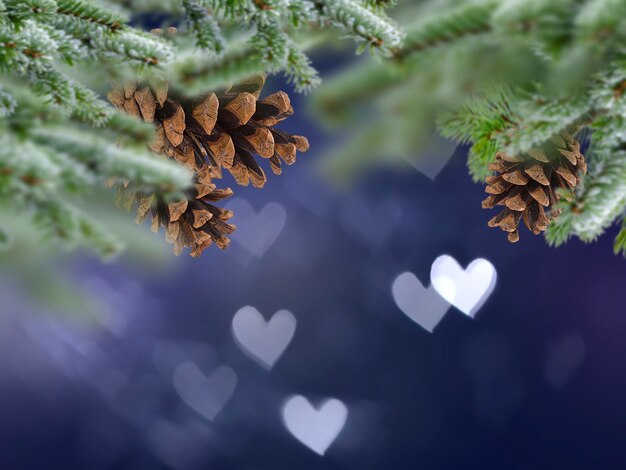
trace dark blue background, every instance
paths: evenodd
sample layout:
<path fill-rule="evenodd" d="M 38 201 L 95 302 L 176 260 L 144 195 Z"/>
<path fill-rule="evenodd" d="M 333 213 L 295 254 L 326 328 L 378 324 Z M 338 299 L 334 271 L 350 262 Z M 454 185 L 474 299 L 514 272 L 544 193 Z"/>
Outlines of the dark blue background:
<path fill-rule="evenodd" d="M 460 148 L 434 182 L 408 166 L 406 171 L 375 169 L 349 190 L 335 188 L 317 175 L 317 162 L 335 138 L 322 132 L 305 112 L 304 97 L 296 97 L 296 114 L 282 128 L 309 136 L 313 149 L 279 177 L 271 177 L 265 190 L 235 188 L 237 197 L 247 199 L 257 211 L 273 200 L 286 208 L 287 224 L 278 239 L 260 260 L 251 256 L 235 243 L 226 253 L 210 248 L 200 260 L 182 258 L 164 273 L 149 274 L 122 261 L 106 266 L 86 260 L 72 265 L 77 284 L 88 279 L 111 313 L 102 325 L 28 313 L 27 307 L 5 295 L 0 343 L 0 464 L 2 468 L 160 468 L 261 469 L 526 469 L 549 468 L 612 469 L 625 468 L 626 320 L 625 260 L 612 254 L 612 232 L 590 246 L 574 240 L 558 250 L 546 246 L 543 239 L 524 232 L 518 245 L 509 245 L 503 233 L 485 227 L 491 215 L 479 208 L 484 189 L 470 181 L 465 164 L 465 150 Z M 390 287 L 397 274 L 409 270 L 427 284 L 432 261 L 441 254 L 451 254 L 464 266 L 479 256 L 492 261 L 498 272 L 497 287 L 474 321 L 452 308 L 432 336 L 410 320 L 394 305 Z M 173 340 L 187 347 L 203 345 L 206 373 L 223 363 L 232 367 L 240 378 L 234 395 L 212 424 L 179 400 L 173 387 L 156 369 L 153 352 L 161 340 Z M 229 333 L 233 314 L 244 305 L 253 305 L 267 317 L 282 308 L 292 311 L 298 322 L 295 338 L 271 372 L 266 372 L 241 353 Z M 290 436 L 280 421 L 280 408 L 286 397 L 297 392 L 314 401 L 336 396 L 350 409 L 346 427 L 324 457 L 317 456 Z M 562 388 L 551 385 L 544 372 L 550 348 L 570 334 L 585 341 L 585 357 Z M 342 217 L 355 199 L 373 209 L 348 222 Z M 384 209 L 390 200 L 402 215 L 389 221 Z"/>

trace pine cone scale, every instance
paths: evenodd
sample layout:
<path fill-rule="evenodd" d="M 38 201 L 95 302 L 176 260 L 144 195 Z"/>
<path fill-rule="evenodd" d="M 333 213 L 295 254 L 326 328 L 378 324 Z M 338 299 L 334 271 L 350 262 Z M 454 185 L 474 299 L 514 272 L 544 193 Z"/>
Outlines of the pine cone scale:
<path fill-rule="evenodd" d="M 247 123 L 252 117 L 256 111 L 256 98 L 251 93 L 243 92 L 232 99 L 228 98 L 224 99 L 220 99 L 221 112 L 219 114 L 218 121 L 222 127 L 229 129 L 235 129 Z"/>
<path fill-rule="evenodd" d="M 144 87 L 134 93 L 134 97 L 144 121 L 150 123 L 154 121 L 157 106 L 156 105 L 156 100 L 148 87 Z"/>
<path fill-rule="evenodd" d="M 197 126 L 207 135 L 211 135 L 217 122 L 219 105 L 219 101 L 215 93 L 210 93 L 207 97 L 196 104 L 192 107 L 192 111 L 187 123 L 188 127 L 193 128 Z"/>
<path fill-rule="evenodd" d="M 505 173 L 501 176 L 504 180 L 514 185 L 523 186 L 528 184 L 528 180 L 521 169 L 517 169 L 509 173 Z"/>
<path fill-rule="evenodd" d="M 510 209 L 516 211 L 524 211 L 527 206 L 526 201 L 520 189 L 519 193 L 505 200 L 505 205 Z"/>
<path fill-rule="evenodd" d="M 568 168 L 567 167 L 562 165 L 557 168 L 556 171 L 567 183 L 571 188 L 575 187 L 578 181 L 578 179 L 575 173 L 574 173 Z"/>
<path fill-rule="evenodd" d="M 539 185 L 533 185 L 528 188 L 528 192 L 532 198 L 544 207 L 548 207 L 550 204 L 550 198 L 547 190 L 543 186 Z"/>
<path fill-rule="evenodd" d="M 270 130 L 260 126 L 248 123 L 248 124 L 242 126 L 238 129 L 232 132 L 232 135 L 235 145 L 242 148 L 248 152 L 257 154 L 264 158 L 271 158 L 274 154 L 274 149 L 275 145 L 274 138 Z"/>

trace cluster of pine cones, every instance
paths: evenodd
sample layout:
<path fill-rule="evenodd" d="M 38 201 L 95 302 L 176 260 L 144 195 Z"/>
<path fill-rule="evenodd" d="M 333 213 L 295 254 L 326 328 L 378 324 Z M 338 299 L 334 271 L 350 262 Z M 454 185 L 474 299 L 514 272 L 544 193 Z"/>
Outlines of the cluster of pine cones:
<path fill-rule="evenodd" d="M 268 179 L 255 157 L 268 160 L 273 173 L 280 175 L 282 162 L 288 165 L 295 163 L 297 151 L 304 152 L 310 148 L 307 139 L 301 136 L 291 135 L 273 127 L 294 113 L 288 95 L 281 90 L 260 100 L 260 94 L 265 82 L 265 75 L 259 75 L 221 92 L 195 98 L 185 98 L 169 91 L 167 83 L 133 83 L 112 90 L 107 97 L 115 107 L 155 125 L 155 137 L 150 149 L 173 159 L 194 171 L 194 185 L 183 200 L 168 202 L 154 193 L 129 188 L 122 183 L 118 184 L 118 196 L 129 209 L 137 203 L 137 220 L 140 224 L 151 214 L 154 232 L 164 226 L 167 240 L 174 245 L 174 252 L 179 255 L 185 246 L 191 248 L 191 256 L 198 257 L 212 242 L 224 250 L 230 243 L 228 236 L 236 229 L 229 221 L 233 213 L 213 204 L 234 194 L 230 188 L 218 189 L 213 180 L 221 177 L 224 169 L 231 173 L 238 184 L 262 188 Z"/>
<path fill-rule="evenodd" d="M 167 83 L 133 83 L 112 90 L 107 96 L 114 106 L 155 126 L 155 138 L 150 148 L 155 152 L 173 159 L 194 171 L 194 186 L 188 190 L 184 200 L 170 202 L 153 192 L 129 188 L 124 182 L 118 183 L 118 200 L 129 209 L 137 204 L 137 223 L 143 223 L 148 216 L 152 215 L 152 227 L 155 232 L 164 226 L 167 240 L 174 245 L 174 252 L 179 255 L 185 246 L 191 248 L 191 255 L 197 257 L 212 243 L 223 249 L 231 243 L 228 237 L 236 228 L 228 222 L 234 214 L 214 204 L 234 194 L 230 188 L 219 189 L 212 180 L 221 178 L 224 169 L 230 172 L 238 184 L 263 187 L 267 179 L 255 156 L 268 160 L 270 167 L 275 174 L 280 174 L 282 162 L 288 165 L 295 163 L 297 151 L 304 152 L 310 147 L 306 138 L 281 131 L 274 127 L 293 113 L 288 95 L 281 90 L 260 100 L 261 91 L 265 83 L 265 74 L 260 74 L 221 92 L 190 98 L 170 92 Z M 517 156 L 499 152 L 489 168 L 495 173 L 486 180 L 486 191 L 489 195 L 482 203 L 483 209 L 504 206 L 502 211 L 488 222 L 489 227 L 498 227 L 507 232 L 509 241 L 514 243 L 519 240 L 519 226 L 522 221 L 533 234 L 537 235 L 546 230 L 552 220 L 560 216 L 559 197 L 571 195 L 580 182 L 581 175 L 586 173 L 587 167 L 578 142 L 569 134 L 556 135 L 543 146 Z M 167 33 L 174 34 L 176 29 L 170 28 Z"/>

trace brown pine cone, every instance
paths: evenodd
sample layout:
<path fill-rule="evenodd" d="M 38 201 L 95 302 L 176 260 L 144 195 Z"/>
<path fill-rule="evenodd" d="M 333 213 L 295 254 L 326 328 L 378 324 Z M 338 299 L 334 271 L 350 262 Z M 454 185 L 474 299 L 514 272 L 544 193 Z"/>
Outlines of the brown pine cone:
<path fill-rule="evenodd" d="M 560 215 L 558 204 L 563 189 L 571 194 L 580 181 L 580 174 L 586 174 L 587 168 L 584 157 L 580 151 L 580 144 L 570 135 L 556 135 L 543 147 L 530 150 L 525 154 L 516 157 L 500 151 L 496 156 L 496 161 L 488 167 L 497 173 L 487 178 L 486 192 L 491 195 L 482 202 L 482 208 L 494 208 L 497 204 L 506 208 L 488 222 L 489 227 L 499 227 L 508 234 L 509 241 L 515 244 L 519 239 L 518 227 L 522 219 L 528 229 L 536 235 L 546 230 L 551 221 Z"/>
<path fill-rule="evenodd" d="M 231 212 L 216 207 L 212 203 L 233 195 L 230 189 L 218 190 L 212 180 L 222 177 L 222 169 L 227 169 L 241 186 L 251 184 L 261 189 L 267 180 L 265 173 L 254 156 L 269 160 L 270 167 L 275 174 L 280 174 L 282 162 L 290 165 L 295 162 L 297 151 L 306 152 L 309 147 L 307 139 L 300 136 L 293 136 L 273 127 L 294 113 L 288 95 L 280 91 L 259 100 L 266 75 L 260 75 L 217 94 L 213 93 L 197 98 L 188 98 L 171 93 L 166 83 L 152 84 L 132 84 L 111 91 L 107 97 L 116 107 L 155 125 L 155 138 L 150 148 L 157 153 L 167 155 L 194 171 L 196 184 L 186 200 L 168 204 L 157 199 L 152 195 L 138 194 L 136 198 L 138 205 L 138 221 L 142 222 L 150 212 L 153 216 L 152 225 L 155 230 L 165 226 L 167 239 L 175 244 L 175 253 L 180 253 L 184 247 L 192 247 L 192 256 L 199 256 L 213 241 L 223 250 L 229 243 L 228 235 L 236 228 L 226 222 L 233 216 Z M 128 197 L 122 196 L 131 207 L 133 201 L 128 202 Z"/>

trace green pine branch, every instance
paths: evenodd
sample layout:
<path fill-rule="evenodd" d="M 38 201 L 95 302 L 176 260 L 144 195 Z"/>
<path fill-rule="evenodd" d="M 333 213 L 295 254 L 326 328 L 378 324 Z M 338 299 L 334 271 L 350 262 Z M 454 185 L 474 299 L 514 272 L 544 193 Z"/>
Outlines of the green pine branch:
<path fill-rule="evenodd" d="M 488 167 L 498 151 L 519 155 L 542 146 L 554 136 L 567 132 L 590 144 L 584 146 L 590 171 L 583 179 L 573 202 L 562 202 L 563 215 L 551 225 L 546 235 L 548 242 L 557 245 L 574 236 L 586 241 L 592 241 L 625 215 L 624 187 L 624 154 L 626 147 L 626 51 L 623 46 L 626 35 L 626 4 L 618 0 L 430 0 L 419 5 L 399 1 L 405 40 L 389 58 L 379 63 L 365 62 L 348 67 L 323 85 L 316 95 L 315 111 L 348 136 L 330 155 L 326 168 L 336 176 L 350 175 L 366 165 L 398 164 L 419 158 L 421 148 L 427 148 L 431 140 L 430 131 L 436 121 L 442 135 L 469 146 L 468 159 L 469 172 L 475 181 L 482 182 L 491 172 Z M 623 250 L 626 234 L 623 229 L 616 242 L 616 251 Z"/>
<path fill-rule="evenodd" d="M 283 0 L 243 0 L 232 2 L 217 0 L 205 0 L 194 2 L 183 1 L 188 27 L 195 34 L 196 44 L 217 54 L 209 60 L 197 53 L 189 52 L 178 57 L 170 67 L 172 81 L 178 81 L 194 89 L 219 85 L 245 78 L 259 71 L 279 73 L 283 72 L 298 91 L 308 91 L 320 84 L 319 76 L 298 40 L 304 27 L 322 36 L 329 30 L 356 40 L 359 51 L 365 48 L 388 55 L 400 45 L 403 34 L 397 25 L 389 19 L 383 9 L 372 8 L 356 0 L 304 0 L 287 2 Z M 238 35 L 222 47 L 222 39 L 235 24 Z M 238 39 L 244 36 L 244 44 Z"/>
<path fill-rule="evenodd" d="M 56 12 L 60 15 L 67 16 L 85 22 L 104 27 L 113 32 L 121 30 L 127 19 L 115 12 L 110 11 L 80 0 L 56 0 L 57 6 Z"/>
<path fill-rule="evenodd" d="M 502 141 L 505 137 L 505 133 L 516 126 L 519 118 L 511 92 L 503 89 L 498 89 L 489 94 L 488 98 L 482 97 L 475 97 L 470 99 L 454 112 L 440 118 L 439 127 L 442 134 L 463 144 L 472 144 L 468 156 L 468 165 L 471 175 L 475 181 L 483 181 L 490 173 L 487 166 L 494 161 L 497 152 L 502 149 Z"/>
<path fill-rule="evenodd" d="M 402 47 L 394 51 L 394 58 L 398 60 L 404 60 L 425 50 L 430 49 L 466 39 L 469 37 L 486 34 L 493 30 L 492 21 L 492 15 L 500 3 L 500 0 L 486 0 L 457 7 L 450 10 L 426 16 L 407 29 L 407 35 Z"/>
<path fill-rule="evenodd" d="M 400 46 L 403 36 L 397 25 L 382 12 L 373 10 L 354 0 L 317 0 L 313 2 L 320 12 L 322 19 L 339 28 L 354 37 L 360 45 L 360 49 L 369 48 L 375 51 L 380 51 L 386 55 L 391 55 L 393 50 Z"/>
<path fill-rule="evenodd" d="M 226 43 L 218 23 L 214 17 L 209 12 L 207 8 L 200 3 L 190 0 L 183 0 L 182 4 L 185 11 L 188 24 L 195 37 L 197 46 L 202 49 L 217 56 L 221 56 L 224 52 L 226 48 Z"/>
<path fill-rule="evenodd" d="M 326 39 L 330 30 L 368 43 L 372 50 L 386 51 L 399 45 L 400 32 L 384 11 L 391 2 L 284 0 L 118 0 L 0 0 L 0 128 L 3 148 L 13 150 L 0 153 L 1 201 L 25 209 L 51 233 L 66 240 L 67 244 L 92 245 L 101 253 L 108 253 L 118 246 L 95 221 L 98 217 L 83 213 L 71 199 L 113 178 L 168 195 L 184 189 L 189 183 L 189 174 L 170 162 L 161 160 L 144 150 L 154 134 L 150 126 L 116 112 L 102 97 L 111 85 L 130 79 L 168 79 L 171 87 L 189 94 L 202 93 L 248 77 L 260 71 L 284 73 L 297 90 L 305 91 L 319 85 L 320 79 L 305 51 L 303 40 L 310 45 Z M 178 26 L 178 34 L 155 34 L 141 29 L 142 14 L 156 9 L 166 14 L 166 26 Z M 135 26 L 128 25 L 129 18 L 133 18 Z"/>

